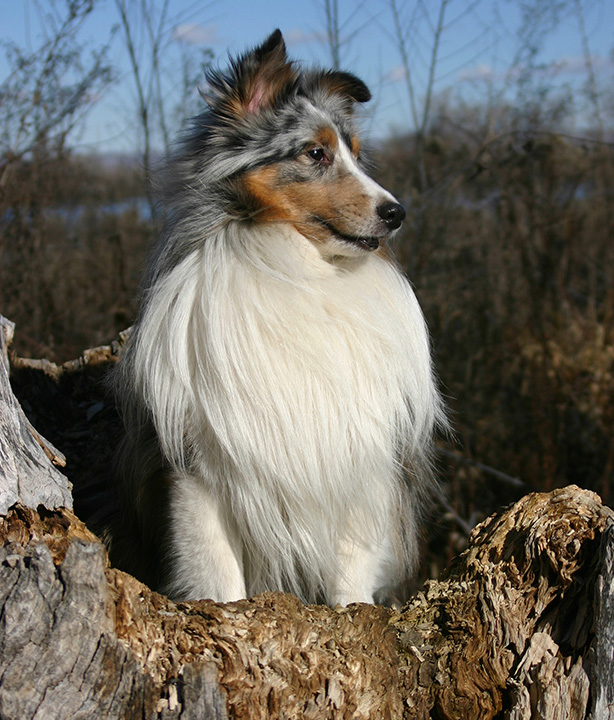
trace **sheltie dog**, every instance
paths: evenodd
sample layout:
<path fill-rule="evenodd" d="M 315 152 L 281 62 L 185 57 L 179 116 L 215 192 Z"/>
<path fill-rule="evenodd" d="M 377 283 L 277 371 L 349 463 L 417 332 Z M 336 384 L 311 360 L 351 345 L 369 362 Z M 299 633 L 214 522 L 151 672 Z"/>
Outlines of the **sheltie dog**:
<path fill-rule="evenodd" d="M 431 481 L 430 461 L 433 430 L 443 416 L 432 373 L 427 330 L 416 297 L 385 245 L 406 217 L 401 204 L 367 175 L 353 121 L 353 107 L 370 99 L 369 89 L 357 77 L 342 71 L 303 70 L 287 58 L 282 34 L 276 30 L 262 45 L 208 77 L 207 109 L 197 118 L 167 169 L 162 191 L 166 223 L 149 268 L 140 313 L 117 370 L 115 385 L 127 430 L 119 469 L 124 510 L 119 525 L 124 537 L 111 551 L 118 563 L 173 598 L 230 601 L 273 589 L 294 593 L 306 603 L 394 602 L 416 563 L 420 512 Z"/>

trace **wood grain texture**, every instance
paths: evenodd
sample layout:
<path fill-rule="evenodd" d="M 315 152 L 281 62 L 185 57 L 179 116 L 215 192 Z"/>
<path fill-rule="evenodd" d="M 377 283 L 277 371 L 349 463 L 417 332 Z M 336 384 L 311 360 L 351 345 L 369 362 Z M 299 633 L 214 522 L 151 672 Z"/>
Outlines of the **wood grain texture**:
<path fill-rule="evenodd" d="M 64 456 L 33 429 L 18 402 L 12 392 L 9 380 L 9 366 L 7 352 L 13 335 L 14 325 L 0 314 L 0 513 L 5 514 L 14 503 L 21 502 L 30 507 L 42 505 L 50 510 L 61 506 L 72 508 L 71 486 L 68 480 L 50 461 L 55 459 L 58 464 L 62 464 Z"/>
<path fill-rule="evenodd" d="M 614 524 L 610 523 L 602 536 L 600 552 L 599 572 L 595 586 L 594 601 L 594 617 L 595 637 L 587 656 L 590 676 L 592 681 L 592 691 L 593 703 L 589 720 L 614 720 Z"/>
<path fill-rule="evenodd" d="M 153 592 L 133 578 L 108 566 L 105 550 L 76 517 L 64 509 L 42 515 L 25 508 L 13 508 L 0 523 L 0 617 L 0 716 L 26 718 L 250 718 L 427 718 L 469 720 L 473 718 L 606 718 L 612 684 L 612 635 L 605 624 L 604 584 L 611 588 L 613 515 L 592 493 L 571 487 L 548 494 L 533 494 L 476 528 L 468 549 L 440 581 L 431 581 L 401 612 L 364 604 L 335 609 L 303 605 L 290 595 L 272 593 L 225 605 L 206 601 L 176 604 Z"/>
<path fill-rule="evenodd" d="M 506 718 L 586 718 L 589 711 L 590 678 L 586 666 L 587 655 L 604 634 L 595 628 L 595 609 L 599 598 L 598 579 L 604 551 L 609 546 L 613 515 L 594 494 L 572 486 L 549 494 L 529 494 L 504 514 L 491 517 L 473 532 L 469 547 L 442 581 L 428 583 L 425 593 L 409 603 L 401 623 L 406 629 L 406 658 L 407 693 L 415 700 L 416 718 L 427 718 L 433 708 L 443 718 L 493 718 L 503 711 Z M 593 677 L 593 701 L 599 679 Z M 613 669 L 604 670 L 611 680 Z"/>

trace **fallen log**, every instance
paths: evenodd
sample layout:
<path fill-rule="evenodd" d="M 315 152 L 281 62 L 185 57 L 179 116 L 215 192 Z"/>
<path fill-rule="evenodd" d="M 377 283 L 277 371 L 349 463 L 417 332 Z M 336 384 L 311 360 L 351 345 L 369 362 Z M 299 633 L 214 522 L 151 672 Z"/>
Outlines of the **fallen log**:
<path fill-rule="evenodd" d="M 439 580 L 431 580 L 402 610 L 363 605 L 332 609 L 322 606 L 305 606 L 289 594 L 271 593 L 227 605 L 209 601 L 174 603 L 109 565 L 103 545 L 66 506 L 13 504 L 0 519 L 0 718 L 36 718 L 389 718 L 483 720 L 490 718 L 573 720 L 614 718 L 614 616 L 613 583 L 614 513 L 593 493 L 571 486 L 547 494 L 533 493 L 476 527 L 467 549 Z M 27 482 L 27 470 L 19 478 L 20 486 Z"/>

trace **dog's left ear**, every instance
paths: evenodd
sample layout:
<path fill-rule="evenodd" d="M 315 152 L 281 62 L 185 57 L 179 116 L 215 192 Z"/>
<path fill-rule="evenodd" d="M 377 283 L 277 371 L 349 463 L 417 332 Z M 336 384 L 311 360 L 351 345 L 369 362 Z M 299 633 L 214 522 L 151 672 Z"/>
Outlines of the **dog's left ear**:
<path fill-rule="evenodd" d="M 240 115 L 256 113 L 273 106 L 286 89 L 294 84 L 297 75 L 292 62 L 287 59 L 285 43 L 281 31 L 277 28 L 262 44 L 243 56 L 232 64 L 231 90 L 229 99 L 236 114 Z"/>
<path fill-rule="evenodd" d="M 334 70 L 322 73 L 319 79 L 321 85 L 327 92 L 345 97 L 354 102 L 364 103 L 371 99 L 371 94 L 368 88 L 362 80 L 350 73 L 342 71 Z"/>

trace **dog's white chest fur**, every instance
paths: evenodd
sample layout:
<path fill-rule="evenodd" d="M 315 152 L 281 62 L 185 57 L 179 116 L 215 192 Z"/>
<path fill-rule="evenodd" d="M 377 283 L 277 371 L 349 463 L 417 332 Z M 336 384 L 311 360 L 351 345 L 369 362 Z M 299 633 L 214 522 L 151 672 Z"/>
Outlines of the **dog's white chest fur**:
<path fill-rule="evenodd" d="M 215 596 L 227 599 L 281 586 L 307 599 L 372 599 L 374 592 L 394 582 L 392 576 L 407 561 L 406 535 L 414 529 L 401 464 L 406 458 L 420 458 L 431 431 L 438 399 L 432 382 L 427 333 L 414 293 L 395 266 L 377 255 L 364 253 L 339 265 L 322 258 L 310 242 L 285 225 L 256 228 L 233 223 L 181 262 L 156 287 L 142 322 L 148 331 L 140 336 L 135 351 L 140 356 L 135 365 L 165 453 L 175 461 L 172 513 L 173 560 L 168 588 L 175 596 Z M 350 587 L 345 568 L 364 563 L 369 587 Z M 232 577 L 226 585 L 211 570 L 210 547 Z"/>

